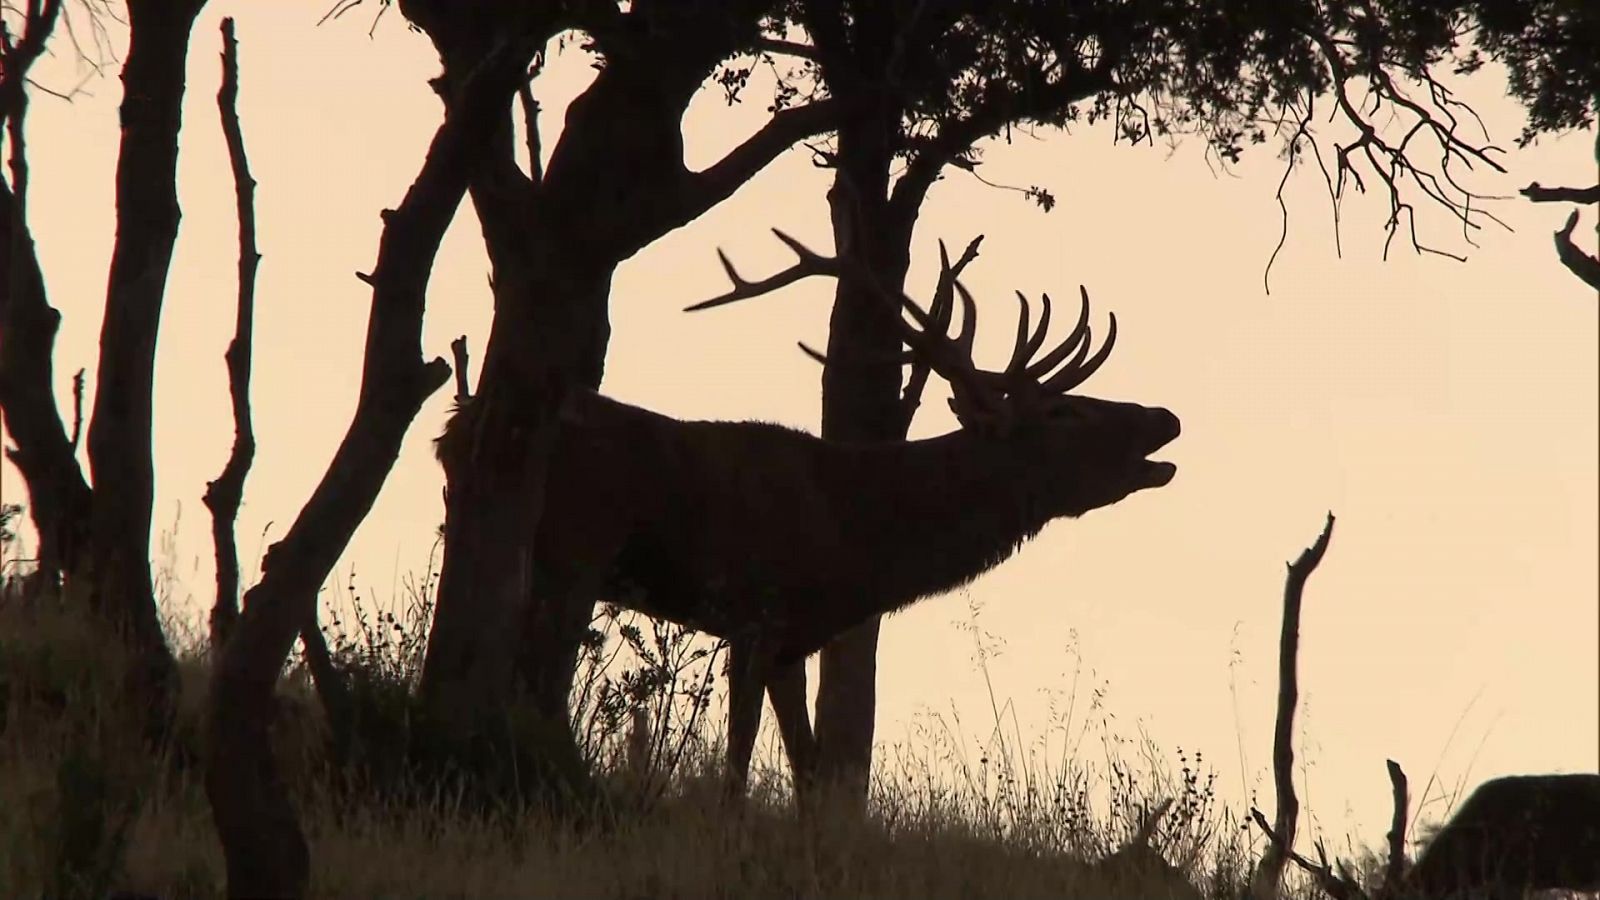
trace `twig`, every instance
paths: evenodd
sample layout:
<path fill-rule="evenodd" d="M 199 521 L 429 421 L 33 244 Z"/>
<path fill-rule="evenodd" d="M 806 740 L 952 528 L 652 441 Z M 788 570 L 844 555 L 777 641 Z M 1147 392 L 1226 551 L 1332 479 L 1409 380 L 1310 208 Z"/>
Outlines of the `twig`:
<path fill-rule="evenodd" d="M 73 409 L 73 424 L 69 444 L 74 455 L 80 446 L 83 417 L 82 411 L 85 387 L 86 369 L 80 368 L 75 374 L 72 381 Z"/>
<path fill-rule="evenodd" d="M 450 343 L 453 356 L 456 387 L 455 399 L 458 404 L 464 403 L 471 398 L 469 371 L 469 360 L 466 335 L 461 335 Z"/>
<path fill-rule="evenodd" d="M 529 78 L 518 88 L 518 96 L 524 117 L 526 146 L 528 154 L 530 178 L 536 188 L 543 183 L 542 143 L 538 120 L 541 106 L 532 94 L 531 80 L 537 76 L 543 67 L 543 51 L 535 56 L 534 62 L 529 71 Z"/>
<path fill-rule="evenodd" d="M 1404 849 L 1408 806 L 1408 788 L 1407 779 L 1400 765 L 1393 760 L 1385 760 L 1392 787 L 1393 797 L 1393 811 L 1391 828 L 1387 835 L 1389 857 L 1385 870 L 1382 892 L 1383 896 L 1390 897 L 1395 895 L 1405 874 L 1406 860 Z"/>

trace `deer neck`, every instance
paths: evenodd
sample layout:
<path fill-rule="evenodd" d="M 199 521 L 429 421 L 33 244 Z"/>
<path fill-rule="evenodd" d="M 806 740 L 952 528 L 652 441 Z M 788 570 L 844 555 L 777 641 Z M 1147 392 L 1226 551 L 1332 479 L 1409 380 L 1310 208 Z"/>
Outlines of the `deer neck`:
<path fill-rule="evenodd" d="M 893 609 L 928 595 L 953 589 L 1001 563 L 1052 518 L 1045 510 L 1039 483 L 1012 448 L 961 431 L 931 439 L 847 447 L 842 455 L 856 496 L 841 498 L 855 514 L 840 517 L 846 545 L 863 556 L 863 568 L 877 572 L 879 602 Z"/>

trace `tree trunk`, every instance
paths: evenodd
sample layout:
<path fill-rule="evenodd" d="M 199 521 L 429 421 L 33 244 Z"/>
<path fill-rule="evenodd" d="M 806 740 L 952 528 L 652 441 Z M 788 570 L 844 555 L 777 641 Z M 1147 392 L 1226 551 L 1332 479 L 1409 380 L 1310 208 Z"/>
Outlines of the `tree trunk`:
<path fill-rule="evenodd" d="M 536 595 L 532 550 L 540 516 L 549 450 L 555 437 L 562 398 L 571 390 L 587 387 L 585 373 L 597 378 L 590 340 L 537 340 L 535 336 L 595 335 L 605 330 L 591 317 L 604 314 L 609 272 L 592 281 L 557 284 L 540 277 L 528 289 L 541 299 L 533 316 L 524 316 L 522 285 L 500 279 L 497 269 L 497 310 L 477 394 L 457 412 L 439 446 L 447 481 L 445 543 L 435 615 L 422 677 L 423 697 L 457 748 L 472 757 L 490 787 L 504 775 L 531 779 L 536 790 L 583 787 L 585 780 L 570 727 L 567 706 L 577 645 L 589 623 L 590 610 Z M 533 720 L 519 722 L 511 713 L 522 698 L 530 701 Z M 531 737 L 539 753 L 526 755 Z"/>
<path fill-rule="evenodd" d="M 31 586 L 49 592 L 60 589 L 87 549 L 91 491 L 83 476 L 54 399 L 53 349 L 61 315 L 49 305 L 31 234 L 11 186 L 0 181 L 0 407 L 6 428 L 16 448 L 7 454 L 18 467 L 28 491 L 30 513 L 38 532 L 37 565 Z"/>
<path fill-rule="evenodd" d="M 4 70 L 0 72 L 0 122 L 5 128 L 10 171 L 0 175 L 0 411 L 17 449 L 7 453 L 21 472 L 29 494 L 29 504 L 39 537 L 36 568 L 28 588 L 54 593 L 62 586 L 62 577 L 77 567 L 80 555 L 86 551 L 91 493 L 75 458 L 79 421 L 74 422 L 73 435 L 69 440 L 54 399 L 53 348 L 61 316 L 49 303 L 27 216 L 29 170 L 25 130 L 30 67 L 42 55 L 60 17 L 61 3 L 29 7 L 8 45 Z"/>
<path fill-rule="evenodd" d="M 163 732 L 175 698 L 176 666 L 162 631 L 151 580 L 149 550 L 155 467 L 151 442 L 154 362 L 161 308 L 180 216 L 176 191 L 176 166 L 189 36 L 204 0 L 133 0 L 129 3 L 130 45 L 123 71 L 122 132 L 116 180 L 117 236 L 113 251 L 100 344 L 98 379 L 88 435 L 89 459 L 94 487 L 91 520 L 92 601 L 119 628 L 136 656 L 127 689 L 151 712 L 153 733 Z"/>
<path fill-rule="evenodd" d="M 834 361 L 823 372 L 822 437 L 838 440 L 897 440 L 905 438 L 907 424 L 901 404 L 902 369 L 896 362 L 864 363 L 860 360 L 891 360 L 901 350 L 901 337 L 882 301 L 853 279 L 840 280 L 831 318 L 827 354 Z M 902 287 L 908 267 L 913 220 L 898 214 L 887 200 L 889 175 L 899 112 L 887 109 L 879 115 L 853 119 L 841 126 L 835 186 L 830 193 L 837 246 L 859 254 L 881 285 L 893 291 Z M 874 618 L 830 642 L 821 653 L 816 718 L 819 781 L 838 799 L 859 809 L 865 806 L 869 785 L 876 709 L 876 656 L 881 619 Z"/>

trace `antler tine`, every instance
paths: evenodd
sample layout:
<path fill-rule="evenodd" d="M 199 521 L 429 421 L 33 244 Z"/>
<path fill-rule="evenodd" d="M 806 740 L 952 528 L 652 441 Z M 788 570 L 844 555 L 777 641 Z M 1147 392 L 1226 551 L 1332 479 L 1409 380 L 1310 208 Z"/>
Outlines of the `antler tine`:
<path fill-rule="evenodd" d="M 1041 382 L 1065 359 L 1077 350 L 1079 344 L 1087 338 L 1089 329 L 1088 324 L 1090 311 L 1086 292 L 1082 292 L 1082 300 L 1079 319 L 1067 337 L 1045 356 L 1025 368 L 1025 374 L 1028 379 Z"/>
<path fill-rule="evenodd" d="M 1051 319 L 1052 307 L 1052 302 L 1048 293 L 1041 293 L 1041 314 L 1037 327 L 1030 339 L 1024 356 L 1025 360 L 1030 359 L 1035 355 L 1043 344 L 1046 337 Z"/>
<path fill-rule="evenodd" d="M 1020 290 L 1015 292 L 1020 304 L 1020 311 L 1014 345 L 1011 357 L 1004 371 L 1007 378 L 1015 377 L 1025 366 L 1030 354 L 1027 349 L 1031 339 L 1029 332 L 1030 316 L 1030 307 L 1024 294 Z"/>
<path fill-rule="evenodd" d="M 733 286 L 731 290 L 719 296 L 684 307 L 686 311 L 699 311 L 767 294 L 812 275 L 827 275 L 837 277 L 840 271 L 837 258 L 824 256 L 817 253 L 780 229 L 772 228 L 773 234 L 796 254 L 798 261 L 790 267 L 764 279 L 749 281 L 740 275 L 724 251 L 718 247 L 717 254 L 725 273 Z"/>
<path fill-rule="evenodd" d="M 1047 393 L 1063 393 L 1079 385 L 1094 373 L 1107 359 L 1115 343 L 1117 331 L 1117 325 L 1114 313 L 1108 313 L 1109 323 L 1106 339 L 1099 350 L 1086 363 L 1069 365 L 1044 382 L 1042 386 Z M 1089 346 L 1086 339 L 1083 347 Z"/>
<path fill-rule="evenodd" d="M 956 280 L 956 274 L 950 263 L 947 247 L 941 238 L 938 242 L 941 269 L 929 310 L 939 333 L 948 334 L 949 325 L 954 313 L 954 284 Z"/>

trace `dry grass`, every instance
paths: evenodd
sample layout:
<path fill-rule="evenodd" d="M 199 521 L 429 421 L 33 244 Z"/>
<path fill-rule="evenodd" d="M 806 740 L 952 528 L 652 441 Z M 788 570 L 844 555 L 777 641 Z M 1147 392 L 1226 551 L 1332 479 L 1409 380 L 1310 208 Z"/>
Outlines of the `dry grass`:
<path fill-rule="evenodd" d="M 574 898 L 761 897 L 1150 897 L 1175 888 L 1173 881 L 1112 885 L 1092 863 L 1125 842 L 1154 798 L 1125 767 L 1097 780 L 1074 767 L 1042 764 L 1005 746 L 987 749 L 979 766 L 958 762 L 952 777 L 937 774 L 960 748 L 951 731 L 931 731 L 919 753 L 902 747 L 881 766 L 870 815 L 863 821 L 821 809 L 802 819 L 791 805 L 784 775 L 770 766 L 757 772 L 752 799 L 740 812 L 716 802 L 721 715 L 707 710 L 694 665 L 709 666 L 714 657 L 678 655 L 674 679 L 594 675 L 590 690 L 634 691 L 632 701 L 588 704 L 621 715 L 640 708 L 667 725 L 670 740 L 654 742 L 652 756 L 665 771 L 646 781 L 627 762 L 627 735 L 591 716 L 591 750 L 612 802 L 562 819 L 536 809 L 486 811 L 443 789 L 416 782 L 384 799 L 341 789 L 325 751 L 326 730 L 309 688 L 296 669 L 286 678 L 276 739 L 300 805 L 314 858 L 312 896 L 345 898 L 548 897 Z M 0 898 L 102 897 L 115 888 L 169 898 L 218 896 L 224 876 L 198 769 L 180 762 L 195 750 L 205 682 L 204 652 L 192 645 L 183 652 L 184 687 L 177 742 L 185 751 L 155 758 L 141 747 L 116 699 L 117 650 L 72 610 L 4 598 L 0 608 Z M 1215 809 L 1207 783 L 1186 767 L 1183 776 L 1148 780 L 1179 800 L 1158 829 L 1155 843 L 1217 897 L 1236 891 L 1248 850 Z M 403 703 L 417 619 L 381 617 L 379 628 L 334 638 L 342 659 L 380 689 L 362 693 L 382 741 L 405 714 L 382 706 Z M 671 640 L 639 642 L 671 656 Z"/>

